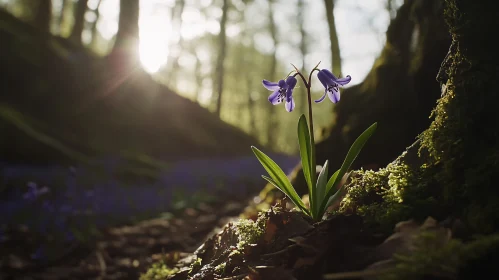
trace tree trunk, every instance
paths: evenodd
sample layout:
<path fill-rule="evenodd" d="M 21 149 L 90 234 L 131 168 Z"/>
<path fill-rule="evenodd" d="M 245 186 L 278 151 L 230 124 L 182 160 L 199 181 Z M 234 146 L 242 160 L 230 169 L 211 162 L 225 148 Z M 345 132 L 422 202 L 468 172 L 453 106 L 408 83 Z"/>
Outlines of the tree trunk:
<path fill-rule="evenodd" d="M 138 57 L 137 51 L 138 51 L 139 28 L 138 24 L 139 18 L 139 0 L 120 0 L 120 11 L 118 25 L 118 31 L 116 35 L 115 42 L 113 49 L 114 53 L 118 51 L 123 51 L 134 55 L 132 56 Z"/>
<path fill-rule="evenodd" d="M 248 100 L 249 120 L 249 127 L 250 135 L 256 135 L 257 131 L 256 122 L 256 112 L 255 103 L 252 97 L 253 87 L 253 80 L 250 75 L 247 75 L 246 78 L 247 94 Z"/>
<path fill-rule="evenodd" d="M 268 13 L 269 29 L 274 45 L 273 53 L 271 55 L 271 60 L 269 69 L 269 73 L 266 77 L 271 81 L 276 81 L 277 60 L 276 51 L 278 43 L 277 32 L 277 28 L 274 19 L 273 4 L 273 0 L 269 0 L 269 8 Z M 268 106 L 268 115 L 269 113 L 267 124 L 267 144 L 270 149 L 275 148 L 275 139 L 274 139 L 276 131 L 278 131 L 278 124 L 275 117 L 275 113 L 276 109 L 275 106 Z"/>
<path fill-rule="evenodd" d="M 74 16 L 74 25 L 70 36 L 69 39 L 75 43 L 79 45 L 81 45 L 81 38 L 85 23 L 85 19 L 84 17 L 87 10 L 88 0 L 78 0 L 77 3 Z"/>
<path fill-rule="evenodd" d="M 35 15 L 34 22 L 36 26 L 36 27 L 45 32 L 50 32 L 51 27 L 52 9 L 52 4 L 51 0 L 39 0 Z"/>
<path fill-rule="evenodd" d="M 218 43 L 219 51 L 218 55 L 215 75 L 216 75 L 217 100 L 216 107 L 216 113 L 219 117 L 221 116 L 222 102 L 223 95 L 224 75 L 224 65 L 226 53 L 226 26 L 228 14 L 229 2 L 228 0 L 223 0 L 222 13 L 222 17 L 220 23 L 220 31 L 218 37 Z"/>
<path fill-rule="evenodd" d="M 331 70 L 337 77 L 341 76 L 341 57 L 340 53 L 339 42 L 336 28 L 335 24 L 334 11 L 334 0 L 324 0 L 329 31 L 330 46 L 331 54 L 332 66 Z"/>

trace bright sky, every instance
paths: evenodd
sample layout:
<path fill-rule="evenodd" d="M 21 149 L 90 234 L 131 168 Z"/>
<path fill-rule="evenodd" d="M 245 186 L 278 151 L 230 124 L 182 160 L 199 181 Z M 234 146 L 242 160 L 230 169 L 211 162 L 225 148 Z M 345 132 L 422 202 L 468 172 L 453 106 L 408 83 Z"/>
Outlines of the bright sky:
<path fill-rule="evenodd" d="M 335 9 L 336 25 L 338 32 L 344 73 L 353 76 L 352 84 L 360 83 L 368 72 L 384 44 L 384 35 L 390 19 L 385 7 L 386 0 L 337 0 Z M 173 52 L 179 35 L 170 22 L 170 9 L 175 5 L 175 0 L 141 0 L 140 5 L 140 59 L 146 71 L 153 73 L 159 70 L 166 62 L 169 51 L 169 46 L 173 46 Z M 306 60 L 308 69 L 314 66 L 318 61 L 322 61 L 322 67 L 330 67 L 330 59 L 328 32 L 323 2 L 315 0 L 305 0 L 307 11 L 305 25 L 311 43 Z M 221 16 L 221 9 L 217 6 L 211 5 L 213 0 L 188 0 L 182 16 L 183 24 L 179 34 L 187 40 L 203 35 L 206 31 L 216 35 L 219 31 L 218 20 Z M 281 40 L 286 41 L 277 46 L 277 55 L 281 61 L 301 65 L 301 58 L 298 48 L 300 37 L 298 33 L 294 34 L 290 31 L 297 28 L 293 21 L 296 14 L 296 0 L 278 1 L 276 9 L 275 19 L 278 25 Z M 119 12 L 119 0 L 103 0 L 100 9 L 101 17 L 98 23 L 98 28 L 104 38 L 110 39 L 117 32 L 117 23 Z M 266 15 L 262 14 L 262 8 L 268 5 L 266 0 L 254 0 L 258 4 L 252 9 L 246 9 L 250 14 L 255 26 L 266 24 Z M 264 52 L 270 52 L 273 48 L 268 33 L 264 32 L 255 36 L 257 48 Z M 236 36 L 240 30 L 238 25 L 229 25 L 227 32 L 228 36 Z M 96 7 L 98 0 L 90 0 L 88 5 L 91 9 Z M 241 0 L 232 1 L 236 7 L 241 4 Z M 200 7 L 206 8 L 206 15 L 199 11 Z M 181 58 L 185 61 L 191 60 L 187 56 Z M 317 24 L 317 18 L 321 19 L 321 24 Z M 400 5 L 403 0 L 395 1 Z"/>

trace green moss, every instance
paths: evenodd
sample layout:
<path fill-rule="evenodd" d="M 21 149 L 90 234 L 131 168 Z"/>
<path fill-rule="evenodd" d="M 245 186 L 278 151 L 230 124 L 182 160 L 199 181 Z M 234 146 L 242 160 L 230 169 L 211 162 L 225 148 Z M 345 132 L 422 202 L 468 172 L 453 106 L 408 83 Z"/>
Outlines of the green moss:
<path fill-rule="evenodd" d="M 345 213 L 356 213 L 364 217 L 367 223 L 377 225 L 387 231 L 391 231 L 396 223 L 402 220 L 412 219 L 421 220 L 430 215 L 435 216 L 436 212 L 442 212 L 438 202 L 438 194 L 433 187 L 433 175 L 436 168 L 430 168 L 425 165 L 415 168 L 410 166 L 404 162 L 405 153 L 385 168 L 383 168 L 376 172 L 360 170 L 355 172 L 351 182 L 347 187 L 348 191 L 341 205 L 340 212 Z"/>
<path fill-rule="evenodd" d="M 257 244 L 264 232 L 264 224 L 265 224 L 263 215 L 260 215 L 256 222 L 252 220 L 248 219 L 241 219 L 234 224 L 237 236 L 238 236 L 238 241 L 237 248 L 242 251 L 247 245 L 252 244 Z"/>
<path fill-rule="evenodd" d="M 161 263 L 156 263 L 152 265 L 152 267 L 148 269 L 148 271 L 140 276 L 140 280 L 158 280 L 167 279 L 167 277 L 174 274 L 178 272 L 178 268 L 171 268 L 166 265 L 167 264 Z"/>
<path fill-rule="evenodd" d="M 222 263 L 216 266 L 215 268 L 215 272 L 220 275 L 224 275 L 223 274 L 225 271 L 226 265 L 225 261 L 224 263 Z"/>
<path fill-rule="evenodd" d="M 190 269 L 189 274 L 195 271 L 197 271 L 201 268 L 202 264 L 202 260 L 201 258 L 197 258 L 190 266 Z"/>

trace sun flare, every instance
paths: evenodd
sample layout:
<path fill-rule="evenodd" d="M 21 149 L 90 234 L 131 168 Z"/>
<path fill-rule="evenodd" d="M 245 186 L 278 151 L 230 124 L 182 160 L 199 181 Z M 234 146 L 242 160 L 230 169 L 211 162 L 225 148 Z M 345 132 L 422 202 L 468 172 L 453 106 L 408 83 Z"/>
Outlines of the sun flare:
<path fill-rule="evenodd" d="M 168 46 L 168 39 L 170 32 L 171 26 L 166 15 L 158 12 L 158 13 L 151 15 L 152 14 L 142 15 L 139 24 L 140 33 L 139 52 L 140 60 L 145 70 L 150 73 L 155 73 L 166 63 L 169 51 Z"/>

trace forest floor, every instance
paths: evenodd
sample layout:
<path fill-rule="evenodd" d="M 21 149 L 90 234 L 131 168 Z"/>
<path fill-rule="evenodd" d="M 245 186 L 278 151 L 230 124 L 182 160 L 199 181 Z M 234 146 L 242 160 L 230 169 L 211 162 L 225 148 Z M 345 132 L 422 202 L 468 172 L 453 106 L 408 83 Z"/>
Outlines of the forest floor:
<path fill-rule="evenodd" d="M 12 252 L 5 252 L 8 256 L 0 274 L 2 279 L 130 279 L 136 280 L 154 263 L 168 257 L 182 257 L 193 251 L 204 242 L 209 235 L 214 233 L 232 219 L 236 219 L 243 210 L 247 203 L 248 197 L 225 197 L 212 203 L 201 203 L 194 208 L 189 207 L 174 216 L 147 220 L 133 225 L 114 227 L 105 230 L 100 238 L 86 244 L 80 244 L 49 263 L 34 263 L 19 256 L 14 252 L 24 251 L 23 246 L 28 244 L 19 242 L 19 237 L 3 243 L 4 248 L 12 248 Z"/>
<path fill-rule="evenodd" d="M 137 279 L 154 263 L 167 256 L 178 259 L 193 251 L 231 219 L 237 219 L 248 203 L 262 188 L 264 182 L 259 175 L 264 172 L 256 159 L 243 157 L 230 160 L 201 160 L 180 162 L 169 167 L 157 182 L 139 182 L 132 186 L 121 185 L 112 178 L 90 178 L 89 173 L 81 168 L 53 168 L 25 167 L 6 165 L 0 166 L 0 177 L 5 188 L 0 199 L 0 275 L 0 279 Z M 286 156 L 279 156 L 276 160 L 287 169 L 293 169 L 296 159 Z M 34 182 L 38 183 L 38 193 L 47 186 L 47 192 L 31 197 Z M 28 187 L 22 184 L 28 180 Z M 231 167 L 237 166 L 238 171 Z"/>

